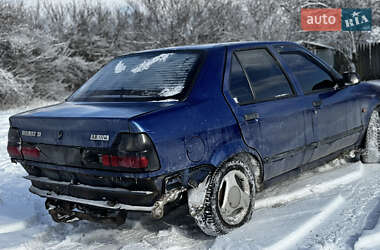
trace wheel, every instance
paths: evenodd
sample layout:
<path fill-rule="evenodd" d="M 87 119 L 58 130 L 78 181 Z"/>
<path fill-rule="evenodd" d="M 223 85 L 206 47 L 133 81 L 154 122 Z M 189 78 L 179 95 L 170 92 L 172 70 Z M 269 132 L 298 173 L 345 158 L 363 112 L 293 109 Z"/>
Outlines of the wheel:
<path fill-rule="evenodd" d="M 362 159 L 363 163 L 374 163 L 379 162 L 380 158 L 380 118 L 378 110 L 375 110 L 371 115 L 369 123 L 367 130 L 365 141 L 365 147 L 362 155 Z"/>
<path fill-rule="evenodd" d="M 192 214 L 197 224 L 204 233 L 211 236 L 216 236 L 227 233 L 241 226 L 251 219 L 254 206 L 255 196 L 255 181 L 253 171 L 245 164 L 241 161 L 237 160 L 235 161 L 231 161 L 226 163 L 215 171 L 210 178 L 206 187 L 204 197 L 203 208 L 196 214 Z"/>

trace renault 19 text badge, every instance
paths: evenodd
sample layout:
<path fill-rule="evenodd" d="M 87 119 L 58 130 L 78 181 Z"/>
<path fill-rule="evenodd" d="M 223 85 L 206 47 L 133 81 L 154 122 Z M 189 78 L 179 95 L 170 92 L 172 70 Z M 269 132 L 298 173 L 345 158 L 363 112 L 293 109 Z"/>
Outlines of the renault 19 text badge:
<path fill-rule="evenodd" d="M 37 137 L 41 137 L 41 132 L 39 131 L 28 131 L 22 130 L 22 136 Z"/>
<path fill-rule="evenodd" d="M 90 140 L 95 141 L 109 141 L 109 135 L 103 135 L 95 134 L 91 134 L 90 139 Z"/>

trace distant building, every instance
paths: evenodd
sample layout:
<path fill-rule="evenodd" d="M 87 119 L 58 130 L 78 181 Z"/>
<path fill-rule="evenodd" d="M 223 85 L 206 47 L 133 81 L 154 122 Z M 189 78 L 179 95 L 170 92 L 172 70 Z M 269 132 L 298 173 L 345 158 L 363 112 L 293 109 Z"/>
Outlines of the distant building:
<path fill-rule="evenodd" d="M 355 67 L 347 57 L 342 52 L 335 48 L 324 44 L 314 42 L 306 41 L 298 41 L 297 43 L 305 47 L 311 51 L 319 57 L 325 61 L 336 70 L 341 73 L 348 71 L 354 71 L 352 70 L 356 68 Z"/>

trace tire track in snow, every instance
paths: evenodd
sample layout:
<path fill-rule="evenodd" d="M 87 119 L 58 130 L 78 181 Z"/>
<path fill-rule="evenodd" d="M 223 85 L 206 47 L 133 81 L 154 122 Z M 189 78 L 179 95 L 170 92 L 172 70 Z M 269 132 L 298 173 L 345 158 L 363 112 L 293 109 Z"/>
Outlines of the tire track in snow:
<path fill-rule="evenodd" d="M 378 232 L 376 233 L 362 237 L 361 237 L 355 245 L 355 249 L 379 249 L 380 243 L 380 232 Z"/>
<path fill-rule="evenodd" d="M 295 231 L 292 232 L 287 236 L 281 240 L 272 245 L 263 249 L 267 250 L 277 250 L 288 249 L 295 246 L 298 242 L 304 238 L 311 231 L 319 225 L 335 212 L 338 209 L 342 206 L 345 201 L 342 196 L 338 196 L 338 197 L 334 199 L 331 203 L 324 207 L 320 213 L 309 220 Z"/>
<path fill-rule="evenodd" d="M 299 247 L 303 249 L 318 249 L 326 247 L 336 249 L 354 249 L 355 242 L 365 229 L 368 218 L 373 210 L 376 209 L 376 202 L 380 197 L 380 177 L 378 174 L 379 165 L 364 165 L 364 174 L 363 178 L 353 184 L 344 186 L 335 191 L 338 192 L 343 196 L 346 201 L 343 207 L 339 212 L 335 214 L 331 220 L 323 222 L 321 226 L 309 234 L 309 235 L 303 242 L 299 244 Z M 380 249 L 380 245 L 378 245 L 378 249 Z"/>
<path fill-rule="evenodd" d="M 332 180 L 314 185 L 308 186 L 304 188 L 298 189 L 290 193 L 285 194 L 281 195 L 273 196 L 257 200 L 255 204 L 255 209 L 258 209 L 268 207 L 273 207 L 280 204 L 284 204 L 291 201 L 295 201 L 312 195 L 325 193 L 334 189 L 342 185 L 346 185 L 355 181 L 361 178 L 363 174 L 363 165 L 359 169 L 353 172 Z"/>
<path fill-rule="evenodd" d="M 25 229 L 26 226 L 24 222 L 17 222 L 8 224 L 2 225 L 0 225 L 0 234 L 4 234 L 19 231 Z"/>
<path fill-rule="evenodd" d="M 380 210 L 380 200 L 379 198 L 375 207 L 372 211 L 368 216 L 365 225 L 364 229 L 361 233 L 360 235 L 355 235 L 353 242 L 355 242 L 351 245 L 353 245 L 355 249 L 370 249 L 375 247 L 375 246 L 379 247 L 380 245 L 380 232 L 376 232 L 368 235 L 363 235 L 366 231 L 370 232 L 374 230 L 378 225 L 379 224 Z"/>

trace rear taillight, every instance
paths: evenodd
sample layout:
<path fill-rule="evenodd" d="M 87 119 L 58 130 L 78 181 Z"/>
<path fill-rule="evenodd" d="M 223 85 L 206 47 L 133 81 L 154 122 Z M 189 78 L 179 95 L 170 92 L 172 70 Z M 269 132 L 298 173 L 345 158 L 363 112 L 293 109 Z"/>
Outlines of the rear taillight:
<path fill-rule="evenodd" d="M 14 159 L 22 159 L 21 148 L 21 138 L 17 129 L 15 128 L 10 128 L 8 134 L 8 141 L 7 150 L 10 157 Z"/>
<path fill-rule="evenodd" d="M 131 156 L 122 156 L 106 155 L 102 155 L 102 163 L 104 166 L 121 167 L 143 169 L 147 168 L 149 165 L 149 161 L 147 157 L 143 156 L 137 156 L 139 157 Z"/>
<path fill-rule="evenodd" d="M 38 148 L 34 147 L 27 147 L 23 146 L 21 150 L 22 153 L 25 158 L 31 158 L 36 159 L 40 157 L 40 150 Z"/>
<path fill-rule="evenodd" d="M 8 154 L 9 154 L 11 158 L 21 158 L 21 153 L 20 146 L 12 146 L 8 145 L 7 148 Z"/>
<path fill-rule="evenodd" d="M 32 160 L 38 159 L 40 156 L 40 151 L 37 147 L 30 145 L 22 145 L 21 138 L 18 129 L 14 128 L 10 128 L 8 134 L 8 143 L 7 150 L 9 155 L 12 159 L 21 160 L 21 159 Z"/>
<path fill-rule="evenodd" d="M 136 169 L 143 171 L 154 171 L 159 169 L 159 163 L 156 151 L 150 138 L 145 134 L 120 134 L 113 147 L 112 153 L 108 154 L 102 154 L 101 157 L 102 166 Z"/>

